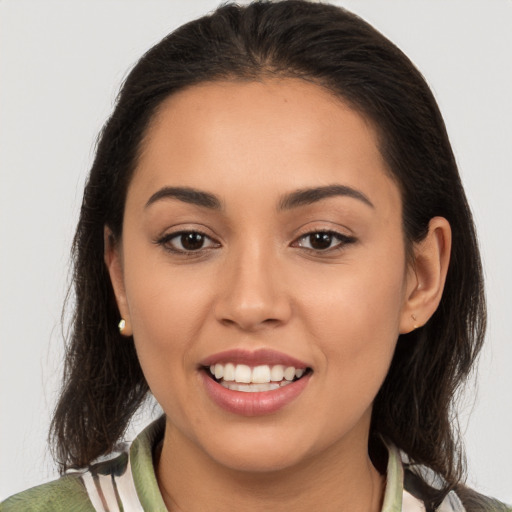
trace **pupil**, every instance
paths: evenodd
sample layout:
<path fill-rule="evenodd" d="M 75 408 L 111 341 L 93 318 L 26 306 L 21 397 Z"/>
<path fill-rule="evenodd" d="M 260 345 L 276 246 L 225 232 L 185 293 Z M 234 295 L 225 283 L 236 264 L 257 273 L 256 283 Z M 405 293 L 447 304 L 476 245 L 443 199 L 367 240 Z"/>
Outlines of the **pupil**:
<path fill-rule="evenodd" d="M 332 235 L 328 233 L 316 233 L 310 236 L 310 243 L 313 248 L 322 250 L 330 247 L 332 240 Z"/>
<path fill-rule="evenodd" d="M 187 233 L 181 235 L 181 243 L 184 248 L 188 250 L 197 250 L 202 248 L 204 241 L 204 236 L 199 233 Z"/>

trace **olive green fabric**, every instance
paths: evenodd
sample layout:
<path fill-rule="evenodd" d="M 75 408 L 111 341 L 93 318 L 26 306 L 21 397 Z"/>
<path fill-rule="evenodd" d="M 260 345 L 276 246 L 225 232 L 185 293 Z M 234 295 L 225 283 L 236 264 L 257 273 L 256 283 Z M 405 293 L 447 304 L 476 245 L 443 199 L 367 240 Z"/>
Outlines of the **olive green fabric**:
<path fill-rule="evenodd" d="M 59 479 L 27 490 L 21 493 L 15 495 L 8 499 L 0 505 L 0 512 L 96 512 L 88 497 L 87 492 L 78 474 L 64 476 Z"/>

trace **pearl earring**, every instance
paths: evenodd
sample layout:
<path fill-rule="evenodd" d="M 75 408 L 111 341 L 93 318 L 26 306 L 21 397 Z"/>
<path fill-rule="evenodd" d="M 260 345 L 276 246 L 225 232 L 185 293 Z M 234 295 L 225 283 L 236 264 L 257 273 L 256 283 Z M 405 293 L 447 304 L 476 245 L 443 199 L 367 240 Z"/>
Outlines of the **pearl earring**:
<path fill-rule="evenodd" d="M 123 319 L 121 319 L 118 325 L 119 331 L 122 334 L 126 326 L 126 321 Z"/>

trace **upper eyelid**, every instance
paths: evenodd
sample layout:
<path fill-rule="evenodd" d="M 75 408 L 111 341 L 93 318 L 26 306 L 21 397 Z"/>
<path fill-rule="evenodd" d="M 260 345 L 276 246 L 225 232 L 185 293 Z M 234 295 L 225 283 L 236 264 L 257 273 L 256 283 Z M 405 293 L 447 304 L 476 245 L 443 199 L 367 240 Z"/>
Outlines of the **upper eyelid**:
<path fill-rule="evenodd" d="M 326 228 L 318 228 L 308 229 L 295 236 L 294 241 L 299 239 L 317 233 L 326 233 L 334 235 L 346 239 L 350 238 L 351 239 L 356 239 L 355 235 L 351 232 L 345 233 L 340 229 L 328 227 Z"/>
<path fill-rule="evenodd" d="M 355 236 L 346 234 L 331 229 L 325 230 L 318 229 L 320 230 L 315 230 L 309 231 L 303 234 L 302 234 L 295 238 L 295 241 L 305 238 L 314 234 L 321 233 L 329 234 L 339 238 L 342 240 L 355 240 Z"/>
<path fill-rule="evenodd" d="M 180 230 L 173 232 L 167 233 L 159 237 L 157 241 L 168 241 L 178 237 L 184 234 L 194 233 L 199 234 L 217 244 L 221 243 L 212 236 L 208 234 L 203 231 L 197 230 L 184 230 Z"/>
<path fill-rule="evenodd" d="M 294 229 L 293 231 L 296 235 L 305 234 L 316 232 L 331 232 L 346 236 L 354 236 L 355 234 L 353 228 L 352 230 L 348 224 L 327 218 L 318 218 L 313 220 L 309 220 Z"/>
<path fill-rule="evenodd" d="M 221 240 L 211 229 L 206 226 L 198 225 L 185 226 L 181 225 L 171 226 L 168 227 L 164 230 L 162 230 L 160 235 L 157 235 L 156 240 L 160 240 L 166 238 L 171 238 L 178 235 L 186 233 L 198 233 L 211 239 L 217 241 Z"/>

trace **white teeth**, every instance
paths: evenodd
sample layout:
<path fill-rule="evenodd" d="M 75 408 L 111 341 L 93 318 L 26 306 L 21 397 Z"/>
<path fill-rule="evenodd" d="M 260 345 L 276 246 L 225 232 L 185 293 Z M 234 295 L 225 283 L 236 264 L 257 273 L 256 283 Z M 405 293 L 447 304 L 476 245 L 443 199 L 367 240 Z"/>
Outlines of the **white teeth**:
<path fill-rule="evenodd" d="M 252 371 L 252 377 L 251 381 L 254 383 L 269 383 L 271 379 L 271 372 L 269 366 L 265 365 L 255 367 Z"/>
<path fill-rule="evenodd" d="M 284 372 L 284 378 L 288 381 L 292 381 L 295 377 L 295 368 L 293 367 L 287 367 Z"/>
<path fill-rule="evenodd" d="M 284 366 L 280 365 L 276 365 L 271 368 L 271 381 L 279 382 L 283 380 L 284 376 Z"/>
<path fill-rule="evenodd" d="M 286 367 L 282 365 L 276 365 L 272 366 L 266 365 L 259 365 L 252 368 L 248 365 L 240 364 L 236 365 L 232 363 L 222 364 L 218 363 L 210 366 L 210 373 L 225 387 L 242 391 L 256 391 L 263 385 L 265 391 L 277 388 L 303 376 L 305 372 L 305 368 Z M 244 385 L 242 389 L 238 389 L 239 385 Z M 245 384 L 250 384 L 250 390 Z M 268 384 L 272 384 L 270 389 Z"/>
<path fill-rule="evenodd" d="M 216 379 L 220 379 L 223 377 L 224 373 L 224 369 L 223 365 L 219 364 L 216 364 L 215 367 L 214 374 Z"/>
<path fill-rule="evenodd" d="M 223 379 L 226 381 L 234 381 L 235 379 L 235 366 L 231 363 L 229 363 L 225 365 Z"/>
<path fill-rule="evenodd" d="M 220 384 L 224 387 L 228 389 L 236 391 L 249 392 L 260 392 L 271 391 L 276 389 L 280 389 L 281 385 L 277 383 L 272 383 L 250 384 L 240 384 L 233 382 L 220 381 Z M 286 381 L 285 385 L 290 383 Z"/>
<path fill-rule="evenodd" d="M 245 365 L 237 365 L 235 369 L 235 381 L 239 382 L 240 383 L 249 383 L 251 382 L 252 374 L 251 369 L 249 366 Z"/>

